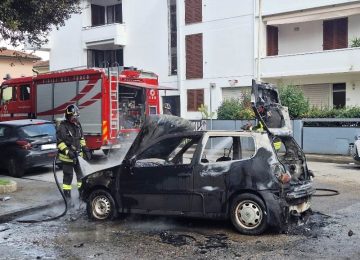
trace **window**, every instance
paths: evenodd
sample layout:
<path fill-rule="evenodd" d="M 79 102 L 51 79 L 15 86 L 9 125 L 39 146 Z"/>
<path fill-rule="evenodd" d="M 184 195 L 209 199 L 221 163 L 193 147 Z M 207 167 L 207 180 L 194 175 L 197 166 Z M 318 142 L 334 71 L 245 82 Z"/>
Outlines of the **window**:
<path fill-rule="evenodd" d="M 177 73 L 177 26 L 176 5 L 176 0 L 169 0 L 169 45 L 169 50 L 170 70 L 170 75 L 176 75 Z"/>
<path fill-rule="evenodd" d="M 20 100 L 29 100 L 30 98 L 30 85 L 24 85 L 20 86 Z"/>
<path fill-rule="evenodd" d="M 208 140 L 201 157 L 201 163 L 212 163 L 228 161 L 248 159 L 252 157 L 255 153 L 255 143 L 253 138 L 249 136 L 227 136 L 221 137 L 215 136 L 217 137 L 210 137 Z"/>
<path fill-rule="evenodd" d="M 118 23 L 122 23 L 122 4 L 115 4 L 117 5 L 107 6 L 107 24 Z"/>
<path fill-rule="evenodd" d="M 2 94 L 2 103 L 7 102 L 9 101 L 17 99 L 16 98 L 16 94 L 15 89 L 16 91 L 15 87 L 5 87 L 4 89 L 3 87 Z"/>
<path fill-rule="evenodd" d="M 188 79 L 203 78 L 203 39 L 202 34 L 195 34 L 191 35 L 187 35 L 186 38 L 186 78 Z"/>
<path fill-rule="evenodd" d="M 120 2 L 119 4 L 108 6 L 103 6 L 91 4 L 91 12 L 92 26 L 98 26 L 108 24 L 118 23 L 122 23 L 122 5 Z"/>
<path fill-rule="evenodd" d="M 94 5 L 92 3 L 91 8 L 92 27 L 93 26 L 97 26 L 106 24 L 105 23 L 105 8 L 104 6 Z"/>
<path fill-rule="evenodd" d="M 267 56 L 274 56 L 278 55 L 278 28 L 274 26 L 269 26 L 268 24 L 267 29 Z"/>
<path fill-rule="evenodd" d="M 153 145 L 146 150 L 138 156 L 138 160 L 136 163 L 137 167 L 161 166 L 170 165 L 187 165 L 191 163 L 198 143 L 200 139 L 198 136 L 194 137 L 184 137 L 180 136 L 180 137 L 167 138 Z"/>
<path fill-rule="evenodd" d="M 346 18 L 340 18 L 342 19 L 328 20 L 324 21 L 323 24 L 323 50 L 329 50 L 334 49 L 347 48 L 348 46 L 348 19 Z"/>
<path fill-rule="evenodd" d="M 190 111 L 198 111 L 198 109 L 203 103 L 204 105 L 204 89 L 188 89 L 187 92 L 187 110 Z"/>
<path fill-rule="evenodd" d="M 19 128 L 20 132 L 22 137 L 27 137 L 46 136 L 54 136 L 56 135 L 56 131 L 54 125 L 52 124 L 44 123 L 46 124 L 30 125 L 24 126 Z"/>
<path fill-rule="evenodd" d="M 336 108 L 341 108 L 345 107 L 346 101 L 346 84 L 344 83 L 336 83 L 338 84 L 333 84 L 333 107 Z"/>
<path fill-rule="evenodd" d="M 9 127 L 5 126 L 0 126 L 0 138 L 5 138 L 10 136 L 11 130 Z"/>
<path fill-rule="evenodd" d="M 202 21 L 202 0 L 185 0 L 185 24 L 197 23 Z"/>
<path fill-rule="evenodd" d="M 119 49 L 115 50 L 88 50 L 88 67 L 106 67 L 123 66 L 123 49 Z"/>

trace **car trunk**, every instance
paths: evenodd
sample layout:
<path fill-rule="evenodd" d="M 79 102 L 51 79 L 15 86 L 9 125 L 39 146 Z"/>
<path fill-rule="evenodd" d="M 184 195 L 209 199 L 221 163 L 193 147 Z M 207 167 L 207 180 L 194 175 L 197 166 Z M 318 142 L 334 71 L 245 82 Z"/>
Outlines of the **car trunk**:
<path fill-rule="evenodd" d="M 284 187 L 284 195 L 287 201 L 293 209 L 299 213 L 305 211 L 309 206 L 301 208 L 292 205 L 297 205 L 307 201 L 315 191 L 313 187 L 311 178 L 313 174 L 307 167 L 305 155 L 292 136 L 292 129 L 289 115 L 287 107 L 282 106 L 277 89 L 273 85 L 265 83 L 258 83 L 253 80 L 251 100 L 253 109 L 257 118 L 261 124 L 263 129 L 268 132 L 269 135 L 273 142 L 273 147 L 277 155 L 278 160 L 282 165 L 287 174 L 291 176 L 290 180 Z"/>

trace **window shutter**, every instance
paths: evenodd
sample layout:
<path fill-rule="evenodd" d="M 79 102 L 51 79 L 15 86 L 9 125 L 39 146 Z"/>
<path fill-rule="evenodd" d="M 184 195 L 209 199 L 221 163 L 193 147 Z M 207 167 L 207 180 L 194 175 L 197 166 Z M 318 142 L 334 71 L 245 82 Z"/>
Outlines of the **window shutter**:
<path fill-rule="evenodd" d="M 336 32 L 335 49 L 346 48 L 348 47 L 348 19 L 346 18 L 342 18 L 344 19 L 340 19 L 336 20 Z"/>
<path fill-rule="evenodd" d="M 278 28 L 274 26 L 269 26 L 268 24 L 267 29 L 267 56 L 273 56 L 278 55 Z"/>
<path fill-rule="evenodd" d="M 188 89 L 187 92 L 187 110 L 190 111 L 198 111 L 198 108 L 202 105 L 200 104 L 204 104 L 204 89 Z"/>
<path fill-rule="evenodd" d="M 185 0 L 185 24 L 188 24 L 200 22 L 202 21 L 202 0 Z"/>
<path fill-rule="evenodd" d="M 340 18 L 342 19 L 328 20 L 323 22 L 323 50 L 329 50 L 334 49 L 347 48 L 348 46 L 348 19 L 346 18 Z"/>
<path fill-rule="evenodd" d="M 323 50 L 328 50 L 333 49 L 334 35 L 334 20 L 328 20 L 323 22 Z"/>
<path fill-rule="evenodd" d="M 190 111 L 194 111 L 195 109 L 195 92 L 196 91 L 188 89 L 190 90 L 187 90 L 187 110 Z"/>
<path fill-rule="evenodd" d="M 187 79 L 198 78 L 202 78 L 203 76 L 203 47 L 202 34 L 195 34 L 191 35 L 187 35 L 186 38 L 186 77 Z"/>

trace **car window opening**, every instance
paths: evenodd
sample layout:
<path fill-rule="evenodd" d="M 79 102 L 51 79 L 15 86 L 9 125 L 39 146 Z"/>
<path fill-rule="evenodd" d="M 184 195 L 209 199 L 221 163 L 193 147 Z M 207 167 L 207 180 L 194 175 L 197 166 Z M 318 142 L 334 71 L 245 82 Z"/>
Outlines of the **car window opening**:
<path fill-rule="evenodd" d="M 244 136 L 239 136 L 231 137 L 228 136 L 224 137 L 210 137 L 208 140 L 201 157 L 201 163 L 213 163 L 227 161 L 239 160 L 248 159 L 252 157 L 255 153 L 255 143 L 253 138 L 249 136 L 250 137 Z"/>

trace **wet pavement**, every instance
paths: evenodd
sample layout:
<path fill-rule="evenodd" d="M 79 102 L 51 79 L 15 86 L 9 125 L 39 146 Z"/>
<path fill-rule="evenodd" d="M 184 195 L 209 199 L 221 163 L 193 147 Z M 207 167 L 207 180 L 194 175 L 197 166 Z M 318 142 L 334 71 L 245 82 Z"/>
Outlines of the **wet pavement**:
<path fill-rule="evenodd" d="M 39 223 L 18 223 L 16 220 L 0 223 L 0 259 L 160 259 L 305 259 L 360 259 L 360 224 L 358 220 L 358 214 L 360 210 L 360 170 L 358 166 L 309 162 L 310 167 L 315 173 L 315 184 L 317 188 L 327 188 L 339 190 L 340 195 L 328 197 L 314 197 L 312 206 L 313 212 L 301 219 L 293 219 L 287 230 L 281 233 L 272 230 L 261 236 L 246 236 L 238 234 L 228 221 L 214 221 L 174 217 L 162 217 L 133 215 L 129 216 L 123 216 L 115 221 L 109 222 L 89 221 L 85 213 L 85 205 L 77 203 L 65 217 L 55 221 Z M 62 204 L 50 208 L 38 211 L 31 215 L 23 216 L 23 219 L 41 219 L 61 213 L 63 209 Z"/>

